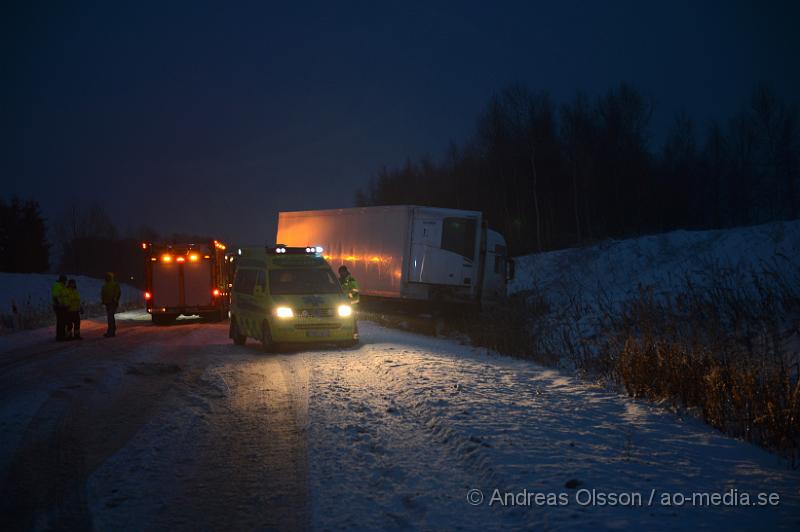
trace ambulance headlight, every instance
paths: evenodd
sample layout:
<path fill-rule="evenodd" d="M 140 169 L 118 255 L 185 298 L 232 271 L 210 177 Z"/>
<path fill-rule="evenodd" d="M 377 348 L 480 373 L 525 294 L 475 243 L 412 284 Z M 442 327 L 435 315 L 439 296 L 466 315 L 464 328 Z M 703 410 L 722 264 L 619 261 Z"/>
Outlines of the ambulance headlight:
<path fill-rule="evenodd" d="M 290 307 L 280 306 L 275 309 L 275 313 L 277 317 L 282 318 L 292 318 L 293 316 L 293 311 Z"/>
<path fill-rule="evenodd" d="M 352 315 L 352 307 L 348 304 L 343 304 L 338 307 L 338 315 L 341 317 L 348 317 Z"/>

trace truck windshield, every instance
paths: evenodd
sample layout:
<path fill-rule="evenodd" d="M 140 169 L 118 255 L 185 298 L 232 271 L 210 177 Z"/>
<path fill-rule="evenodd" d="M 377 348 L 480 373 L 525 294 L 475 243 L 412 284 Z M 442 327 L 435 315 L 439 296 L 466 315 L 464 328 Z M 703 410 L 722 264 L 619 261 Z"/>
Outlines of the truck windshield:
<path fill-rule="evenodd" d="M 339 293 L 341 289 L 338 281 L 330 270 L 319 268 L 315 269 L 289 269 L 273 270 L 269 271 L 270 293 L 274 295 L 298 295 L 321 294 Z"/>

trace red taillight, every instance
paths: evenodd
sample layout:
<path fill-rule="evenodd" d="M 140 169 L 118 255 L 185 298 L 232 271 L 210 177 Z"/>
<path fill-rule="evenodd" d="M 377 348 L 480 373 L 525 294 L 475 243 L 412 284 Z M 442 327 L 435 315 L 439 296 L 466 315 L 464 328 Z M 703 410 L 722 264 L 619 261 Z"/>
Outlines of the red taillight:
<path fill-rule="evenodd" d="M 215 289 L 212 290 L 212 293 L 214 297 L 218 297 L 220 294 L 220 290 L 215 288 Z"/>
<path fill-rule="evenodd" d="M 185 262 L 185 257 L 184 257 L 181 256 L 176 258 L 176 262 L 180 262 L 181 263 Z"/>
<path fill-rule="evenodd" d="M 152 294 L 150 292 L 146 292 L 144 293 L 144 297 L 146 300 L 150 300 L 152 298 Z"/>

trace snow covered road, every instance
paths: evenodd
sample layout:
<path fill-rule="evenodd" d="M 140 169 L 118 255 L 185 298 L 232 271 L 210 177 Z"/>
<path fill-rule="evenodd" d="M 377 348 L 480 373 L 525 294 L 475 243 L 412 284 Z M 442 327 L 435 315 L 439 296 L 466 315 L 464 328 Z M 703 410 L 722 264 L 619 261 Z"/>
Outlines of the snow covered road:
<path fill-rule="evenodd" d="M 40 330 L 0 343 L 0 470 L 3 476 L 3 529 L 90 528 L 101 530 L 168 529 L 442 529 L 731 528 L 800 527 L 800 475 L 766 452 L 726 437 L 704 425 L 603 390 L 524 361 L 500 357 L 452 341 L 421 336 L 360 322 L 363 344 L 355 350 L 320 349 L 264 356 L 253 342 L 241 348 L 229 343 L 225 324 L 188 323 L 159 328 L 131 318 L 113 341 L 100 338 L 101 325 L 87 322 L 82 343 L 55 344 Z M 664 506 L 695 493 L 695 503 L 715 493 L 735 495 L 740 505 Z M 742 493 L 755 501 L 759 493 L 778 495 L 779 505 L 742 506 Z M 503 506 L 496 498 L 506 492 L 531 506 Z M 591 505 L 616 494 L 633 506 Z"/>

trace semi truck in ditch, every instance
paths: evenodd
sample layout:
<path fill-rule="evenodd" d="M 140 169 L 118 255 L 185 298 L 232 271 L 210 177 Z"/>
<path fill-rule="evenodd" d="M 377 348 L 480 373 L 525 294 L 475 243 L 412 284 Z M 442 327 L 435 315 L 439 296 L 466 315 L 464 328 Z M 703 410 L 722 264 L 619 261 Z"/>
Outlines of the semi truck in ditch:
<path fill-rule="evenodd" d="M 145 255 L 145 299 L 147 312 L 150 313 L 154 324 L 163 325 L 173 322 L 181 315 L 187 316 L 196 315 L 211 321 L 218 321 L 228 317 L 230 283 L 228 279 L 228 269 L 226 263 L 225 244 L 215 240 L 198 244 L 190 243 L 156 244 L 145 241 L 141 245 Z"/>
<path fill-rule="evenodd" d="M 505 299 L 507 282 L 514 276 L 514 262 L 508 255 L 506 243 L 502 235 L 490 229 L 481 212 L 409 205 L 398 205 L 279 213 L 276 241 L 279 245 L 302 247 L 307 246 L 321 246 L 326 259 L 335 269 L 344 264 L 359 283 L 361 297 L 480 305 L 495 303 Z"/>

